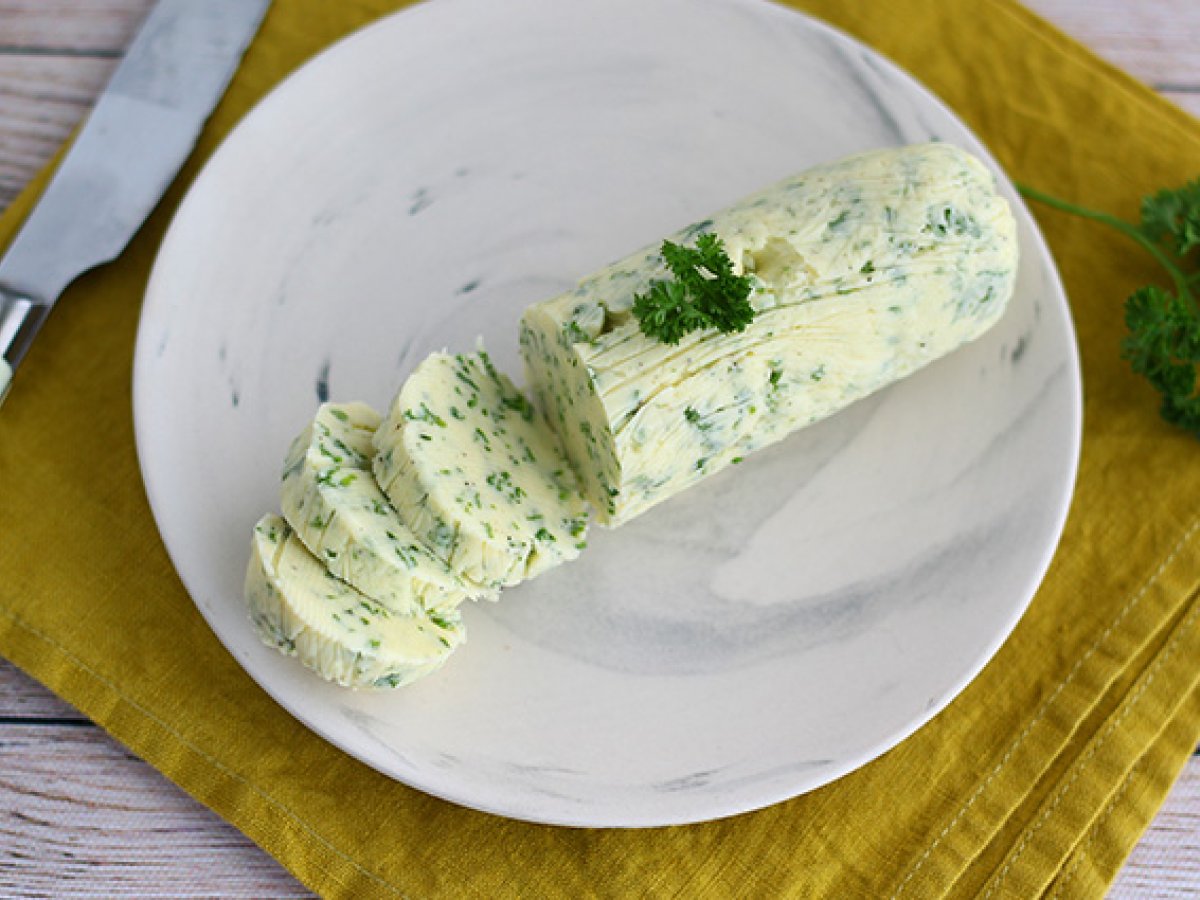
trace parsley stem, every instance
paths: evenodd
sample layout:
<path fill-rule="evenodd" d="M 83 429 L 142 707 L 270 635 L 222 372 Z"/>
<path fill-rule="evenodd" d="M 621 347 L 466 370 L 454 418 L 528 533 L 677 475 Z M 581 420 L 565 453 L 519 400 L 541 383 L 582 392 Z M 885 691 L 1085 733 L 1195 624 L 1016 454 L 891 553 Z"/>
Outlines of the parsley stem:
<path fill-rule="evenodd" d="M 1063 212 L 1073 214 L 1105 224 L 1117 230 L 1138 243 L 1169 272 L 1181 297 L 1191 306 L 1194 312 L 1200 313 L 1195 300 L 1189 288 L 1189 278 L 1181 270 L 1162 250 L 1159 246 L 1142 232 L 1138 227 L 1110 214 L 1074 204 L 1060 199 L 1018 182 L 1016 187 L 1023 197 L 1039 202 Z"/>

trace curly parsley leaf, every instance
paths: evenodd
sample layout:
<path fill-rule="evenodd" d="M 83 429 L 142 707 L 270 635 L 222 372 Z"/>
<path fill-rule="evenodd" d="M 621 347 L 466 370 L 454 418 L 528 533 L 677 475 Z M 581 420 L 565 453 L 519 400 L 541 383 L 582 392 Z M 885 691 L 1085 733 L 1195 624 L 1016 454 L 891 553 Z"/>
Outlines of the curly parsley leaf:
<path fill-rule="evenodd" d="M 1144 198 L 1141 209 L 1141 230 L 1150 238 L 1157 241 L 1168 239 L 1172 242 L 1177 256 L 1184 257 L 1193 249 L 1200 246 L 1200 179 L 1196 179 L 1175 190 L 1166 189 Z"/>
<path fill-rule="evenodd" d="M 1155 285 L 1140 287 L 1125 302 L 1125 321 L 1128 332 L 1121 344 L 1121 356 L 1162 395 L 1160 413 L 1163 419 L 1200 437 L 1200 394 L 1197 367 L 1200 363 L 1200 308 L 1191 286 L 1200 282 L 1200 272 L 1189 266 L 1188 255 L 1200 245 L 1200 178 L 1177 189 L 1165 189 L 1143 198 L 1140 223 L 1136 225 L 1111 215 L 1064 201 L 1023 185 L 1018 185 L 1022 195 L 1062 211 L 1106 224 L 1140 244 L 1167 271 L 1175 290 Z"/>
<path fill-rule="evenodd" d="M 1125 320 L 1129 333 L 1122 342 L 1122 356 L 1129 361 L 1133 370 L 1147 379 L 1163 396 L 1160 412 L 1165 421 L 1200 434 L 1200 398 L 1196 394 L 1196 364 L 1200 362 L 1200 323 L 1193 308 L 1182 298 L 1154 285 L 1137 289 L 1127 300 L 1125 306 Z"/>
<path fill-rule="evenodd" d="M 744 331 L 756 314 L 749 300 L 754 285 L 751 277 L 737 275 L 719 237 L 711 233 L 699 235 L 693 248 L 664 241 L 660 253 L 674 280 L 653 282 L 647 292 L 634 297 L 632 311 L 645 335 L 671 345 L 679 343 L 683 336 L 697 330 L 712 328 L 724 333 Z"/>

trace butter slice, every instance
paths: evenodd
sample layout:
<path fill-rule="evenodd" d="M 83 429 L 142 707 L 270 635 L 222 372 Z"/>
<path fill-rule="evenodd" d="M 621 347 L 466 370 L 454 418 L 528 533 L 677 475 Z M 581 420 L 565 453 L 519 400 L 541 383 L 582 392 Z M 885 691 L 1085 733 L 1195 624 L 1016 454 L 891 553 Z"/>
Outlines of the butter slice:
<path fill-rule="evenodd" d="M 373 455 L 372 437 L 381 420 L 378 413 L 363 403 L 321 404 L 312 421 L 294 441 L 285 462 L 281 498 L 283 515 L 302 542 L 332 573 L 399 614 L 420 615 L 429 609 L 452 609 L 469 597 L 496 596 L 495 592 L 465 582 L 423 544 L 403 522 L 375 481 L 370 460 Z"/>
<path fill-rule="evenodd" d="M 393 688 L 409 684 L 439 668 L 467 635 L 456 611 L 402 617 L 335 577 L 308 551 L 282 517 L 267 514 L 254 527 L 251 556 L 245 583 L 245 594 L 253 624 L 264 643 L 296 658 L 323 678 L 347 687 Z"/>
<path fill-rule="evenodd" d="M 381 487 L 413 531 L 461 577 L 492 588 L 512 585 L 577 556 L 584 544 L 588 514 L 567 463 L 550 430 L 534 414 L 532 405 L 507 377 L 497 371 L 484 351 L 472 354 L 433 353 L 408 377 L 375 435 L 374 471 Z"/>

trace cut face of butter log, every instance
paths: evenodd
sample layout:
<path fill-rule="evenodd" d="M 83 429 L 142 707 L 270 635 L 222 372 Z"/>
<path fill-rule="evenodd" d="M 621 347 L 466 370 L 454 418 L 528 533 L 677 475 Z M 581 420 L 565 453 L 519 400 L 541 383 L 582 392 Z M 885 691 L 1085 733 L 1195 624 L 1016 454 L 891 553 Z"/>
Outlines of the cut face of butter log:
<path fill-rule="evenodd" d="M 656 246 L 643 249 L 583 280 L 574 291 L 528 308 L 521 322 L 521 344 L 528 382 L 546 419 L 557 430 L 585 494 L 604 525 L 616 526 L 742 457 L 840 409 L 979 336 L 999 318 L 1013 290 L 1017 266 L 1016 224 L 989 171 L 970 154 L 943 143 L 871 152 L 806 171 L 758 193 L 671 237 L 677 243 L 691 243 L 699 233 L 712 232 L 721 238 L 737 273 L 753 275 L 755 320 L 742 333 L 692 332 L 673 347 L 643 335 L 631 311 L 634 296 L 668 276 Z"/>
<path fill-rule="evenodd" d="M 410 528 L 460 576 L 488 587 L 509 586 L 577 556 L 584 545 L 587 510 L 553 434 L 535 417 L 532 405 L 481 351 L 475 354 L 432 354 L 408 377 L 375 435 L 374 471 L 378 482 Z"/>
<path fill-rule="evenodd" d="M 371 464 L 373 435 L 380 422 L 380 415 L 364 403 L 324 404 L 319 407 L 312 421 L 293 443 L 284 464 L 281 503 L 284 517 L 303 543 L 332 573 L 399 614 L 418 615 L 428 610 L 453 608 L 468 598 L 497 595 L 458 578 L 443 561 L 429 551 L 403 522 L 375 481 Z"/>
<path fill-rule="evenodd" d="M 245 588 L 251 619 L 263 642 L 293 656 L 326 679 L 347 687 L 399 687 L 410 683 L 439 668 L 458 645 L 466 639 L 457 611 L 411 616 L 398 615 L 335 577 L 308 551 L 282 517 L 267 514 L 255 526 Z"/>

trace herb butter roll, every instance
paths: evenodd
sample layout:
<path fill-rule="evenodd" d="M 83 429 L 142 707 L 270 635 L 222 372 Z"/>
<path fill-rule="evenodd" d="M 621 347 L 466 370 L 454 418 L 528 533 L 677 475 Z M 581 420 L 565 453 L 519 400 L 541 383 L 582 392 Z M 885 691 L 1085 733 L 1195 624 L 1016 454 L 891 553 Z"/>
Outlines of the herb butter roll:
<path fill-rule="evenodd" d="M 725 250 L 726 275 L 714 263 L 698 268 L 701 291 L 727 279 L 747 284 L 746 316 L 726 332 L 708 328 L 654 338 L 655 323 L 640 317 L 645 296 L 679 300 L 684 286 L 667 283 L 670 246 L 645 248 L 582 280 L 573 291 L 528 308 L 521 322 L 521 346 L 529 385 L 546 419 L 557 432 L 600 523 L 617 526 L 731 463 L 895 381 L 975 338 L 998 320 L 1014 288 L 1017 265 L 1017 232 L 1009 206 L 997 193 L 994 177 L 977 159 L 956 147 L 938 143 L 871 152 L 817 167 L 778 183 L 680 232 L 673 240 Z"/>
<path fill-rule="evenodd" d="M 535 416 L 532 405 L 482 350 L 474 354 L 432 354 L 408 377 L 375 435 L 374 471 L 379 484 L 413 531 L 459 575 L 471 581 L 496 588 L 517 583 L 577 556 L 584 545 L 588 511 L 552 432 Z"/>
<path fill-rule="evenodd" d="M 496 596 L 496 592 L 468 584 L 451 572 L 446 563 L 429 551 L 404 523 L 376 483 L 372 470 L 373 437 L 381 416 L 364 403 L 323 404 L 319 407 L 312 421 L 293 442 L 284 466 L 281 499 L 283 515 L 302 542 L 332 573 L 399 614 L 418 615 L 429 609 L 453 608 L 469 597 Z"/>
<path fill-rule="evenodd" d="M 457 611 L 432 612 L 419 616 L 400 616 L 335 577 L 309 552 L 282 518 L 267 514 L 255 526 L 244 592 L 253 624 L 263 642 L 299 659 L 303 664 L 327 680 L 349 687 L 401 687 L 439 668 L 466 637 Z"/>

